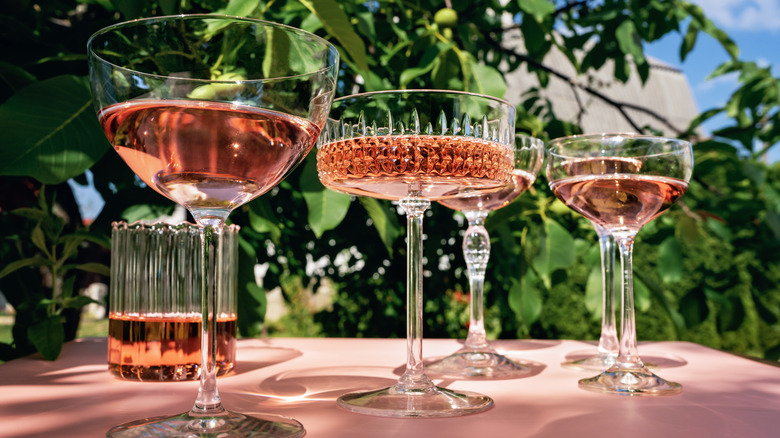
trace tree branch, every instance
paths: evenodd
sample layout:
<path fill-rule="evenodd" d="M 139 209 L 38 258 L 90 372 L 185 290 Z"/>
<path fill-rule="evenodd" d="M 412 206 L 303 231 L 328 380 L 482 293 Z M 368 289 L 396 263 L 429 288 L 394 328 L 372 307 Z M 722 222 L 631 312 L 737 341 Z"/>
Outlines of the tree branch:
<path fill-rule="evenodd" d="M 603 101 L 617 110 L 621 115 L 631 126 L 635 130 L 640 133 L 645 132 L 626 111 L 628 109 L 639 111 L 652 117 L 670 129 L 678 135 L 681 135 L 684 131 L 674 126 L 667 118 L 648 108 L 630 103 L 617 101 L 611 98 L 593 87 L 575 82 L 572 78 L 539 62 L 532 58 L 526 55 L 505 47 L 501 45 L 493 39 L 487 39 L 494 48 L 508 55 L 513 56 L 534 68 L 548 73 L 567 83 L 571 87 L 580 89 Z"/>

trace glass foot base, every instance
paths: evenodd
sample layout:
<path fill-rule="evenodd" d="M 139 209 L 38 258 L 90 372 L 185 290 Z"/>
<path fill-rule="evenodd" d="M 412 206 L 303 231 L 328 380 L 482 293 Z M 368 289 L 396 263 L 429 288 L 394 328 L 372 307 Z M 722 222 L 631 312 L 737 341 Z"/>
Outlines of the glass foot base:
<path fill-rule="evenodd" d="M 461 350 L 448 356 L 425 365 L 426 373 L 432 376 L 455 378 L 511 379 L 526 376 L 531 372 L 530 367 L 522 365 L 494 351 L 477 351 Z"/>
<path fill-rule="evenodd" d="M 584 357 L 579 357 L 579 355 L 574 355 L 572 359 L 562 362 L 561 365 L 563 368 L 588 371 L 593 371 L 602 372 L 614 365 L 617 355 L 603 354 L 597 354 Z"/>
<path fill-rule="evenodd" d="M 301 423 L 293 419 L 269 414 L 251 416 L 229 412 L 224 415 L 216 417 L 196 417 L 187 412 L 178 415 L 154 417 L 130 422 L 113 428 L 107 432 L 106 437 L 208 437 L 225 436 L 248 437 L 274 437 L 295 438 L 305 436 L 305 431 Z"/>
<path fill-rule="evenodd" d="M 645 367 L 630 369 L 622 369 L 613 366 L 595 377 L 579 380 L 579 387 L 589 391 L 634 396 L 651 396 L 674 395 L 682 392 L 682 386 L 678 383 L 667 381 L 654 374 Z"/>
<path fill-rule="evenodd" d="M 493 400 L 487 396 L 471 392 L 457 392 L 444 388 L 434 386 L 418 390 L 408 390 L 395 386 L 374 391 L 350 393 L 338 398 L 337 403 L 343 408 L 358 413 L 378 416 L 393 417 L 448 417 L 468 415 L 485 411 L 493 406 Z"/>

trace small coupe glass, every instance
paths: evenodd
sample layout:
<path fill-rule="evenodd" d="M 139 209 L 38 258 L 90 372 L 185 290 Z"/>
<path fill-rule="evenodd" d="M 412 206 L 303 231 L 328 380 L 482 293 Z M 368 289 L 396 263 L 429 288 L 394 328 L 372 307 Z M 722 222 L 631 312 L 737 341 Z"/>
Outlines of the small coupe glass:
<path fill-rule="evenodd" d="M 488 396 L 470 392 L 457 392 L 436 386 L 425 373 L 422 354 L 422 237 L 422 218 L 431 201 L 461 195 L 466 188 L 494 190 L 506 183 L 512 173 L 515 112 L 514 107 L 504 100 L 469 93 L 437 90 L 406 90 L 366 93 L 336 99 L 328 122 L 318 143 L 317 162 L 319 177 L 326 187 L 345 193 L 397 201 L 407 215 L 407 360 L 405 372 L 394 386 L 378 390 L 345 394 L 338 399 L 338 405 L 354 412 L 383 416 L 412 417 L 438 417 L 470 414 L 489 409 L 494 403 Z"/>
<path fill-rule="evenodd" d="M 571 208 L 605 229 L 614 237 L 619 249 L 621 264 L 621 328 L 618 355 L 613 365 L 595 377 L 579 380 L 579 387 L 590 391 L 632 395 L 667 395 L 681 393 L 681 384 L 664 380 L 648 370 L 638 355 L 633 295 L 633 274 L 632 259 L 634 239 L 638 231 L 647 223 L 670 208 L 686 192 L 693 168 L 693 156 L 690 143 L 682 140 L 631 134 L 598 134 L 560 138 L 550 142 L 548 149 L 547 175 L 550 186 L 555 195 Z"/>
<path fill-rule="evenodd" d="M 200 228 L 202 262 L 202 316 L 200 389 L 192 410 L 178 415 L 147 418 L 110 429 L 108 436 L 301 436 L 306 432 L 298 421 L 276 416 L 248 416 L 223 409 L 216 382 L 217 276 L 222 262 L 218 257 L 224 223 L 232 210 L 274 188 L 312 149 L 327 117 L 333 97 L 338 66 L 338 53 L 334 46 L 319 37 L 294 28 L 258 20 L 214 15 L 184 15 L 141 19 L 110 26 L 94 34 L 87 43 L 91 85 L 99 120 L 114 149 L 144 183 L 189 210 Z"/>
<path fill-rule="evenodd" d="M 483 314 L 483 289 L 487 265 L 490 253 L 490 237 L 484 225 L 489 212 L 506 206 L 523 193 L 533 184 L 544 159 L 544 143 L 536 138 L 518 135 L 515 140 L 514 170 L 510 181 L 499 191 L 482 193 L 466 188 L 461 197 L 440 200 L 439 203 L 449 208 L 463 212 L 468 222 L 468 227 L 464 234 L 463 243 L 463 254 L 467 264 L 470 294 L 470 321 L 468 334 L 463 347 L 450 355 L 427 364 L 426 368 L 431 375 L 455 378 L 473 378 L 506 379 L 520 377 L 529 373 L 531 368 L 514 361 L 496 351 L 487 340 Z"/>

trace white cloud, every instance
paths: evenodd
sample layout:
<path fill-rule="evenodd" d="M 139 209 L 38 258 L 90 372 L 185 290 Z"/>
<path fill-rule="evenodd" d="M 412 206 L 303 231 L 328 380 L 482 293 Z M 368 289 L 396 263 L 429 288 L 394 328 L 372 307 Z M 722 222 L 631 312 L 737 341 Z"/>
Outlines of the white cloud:
<path fill-rule="evenodd" d="M 717 24 L 727 30 L 740 30 L 760 32 L 767 31 L 780 31 L 780 3 L 775 0 L 692 0 L 701 6 L 705 14 Z"/>

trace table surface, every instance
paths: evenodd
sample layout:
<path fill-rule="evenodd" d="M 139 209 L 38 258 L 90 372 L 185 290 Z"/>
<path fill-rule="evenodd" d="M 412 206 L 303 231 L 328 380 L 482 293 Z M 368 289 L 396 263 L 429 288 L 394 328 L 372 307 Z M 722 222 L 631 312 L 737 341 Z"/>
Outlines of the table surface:
<path fill-rule="evenodd" d="M 405 339 L 275 338 L 238 340 L 236 372 L 217 380 L 225 408 L 245 413 L 273 413 L 298 419 L 307 430 L 307 437 L 565 437 L 780 437 L 780 368 L 687 342 L 640 343 L 640 353 L 647 362 L 654 360 L 660 367 L 658 375 L 683 384 L 683 394 L 663 397 L 633 397 L 594 393 L 578 389 L 577 380 L 596 373 L 561 368 L 560 363 L 575 353 L 595 350 L 594 343 L 571 341 L 514 340 L 493 342 L 498 350 L 519 361 L 527 361 L 532 367 L 531 376 L 509 380 L 436 380 L 438 384 L 453 389 L 479 392 L 493 397 L 496 406 L 480 414 L 448 418 L 387 418 L 357 414 L 339 408 L 334 400 L 344 393 L 393 385 L 405 361 L 406 348 Z M 33 356 L 0 364 L 0 437 L 101 437 L 113 425 L 146 417 L 187 411 L 192 405 L 197 391 L 197 382 L 140 383 L 115 379 L 106 370 L 106 338 L 86 338 L 67 343 L 57 361 L 49 362 Z M 423 346 L 426 359 L 447 355 L 461 346 L 456 340 L 426 339 Z"/>

